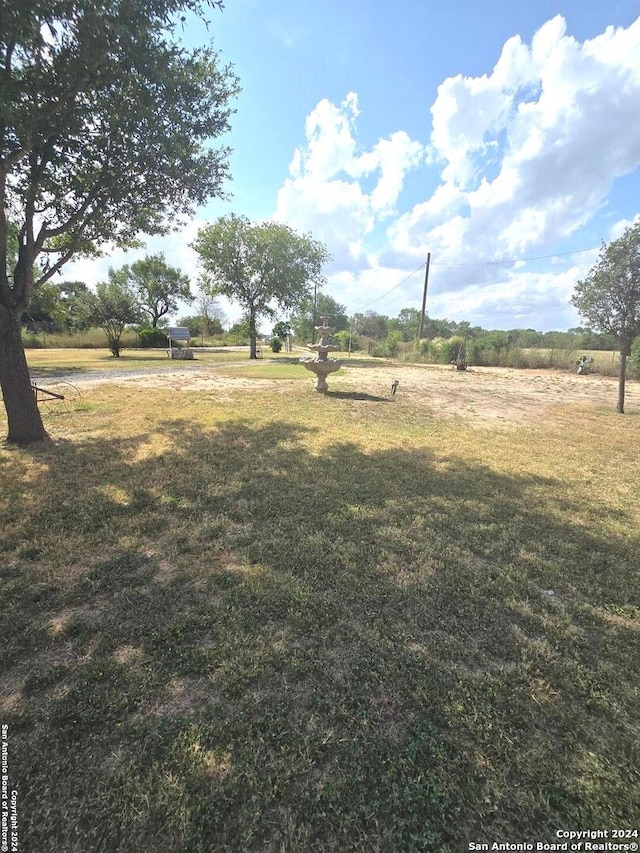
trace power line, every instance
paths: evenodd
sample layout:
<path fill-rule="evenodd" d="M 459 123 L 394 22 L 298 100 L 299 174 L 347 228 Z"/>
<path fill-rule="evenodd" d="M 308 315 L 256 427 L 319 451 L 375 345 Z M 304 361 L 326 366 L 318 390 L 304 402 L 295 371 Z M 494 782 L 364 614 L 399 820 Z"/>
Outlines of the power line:
<path fill-rule="evenodd" d="M 404 278 L 395 286 L 385 293 L 365 304 L 358 307 L 356 310 L 361 310 L 384 298 L 397 289 L 412 277 L 420 270 L 425 266 L 425 262 L 423 262 L 414 270 Z"/>
<path fill-rule="evenodd" d="M 597 246 L 583 249 L 564 252 L 541 256 L 535 256 L 526 258 L 495 260 L 488 260 L 473 262 L 461 262 L 457 263 L 437 262 L 432 261 L 432 265 L 451 267 L 491 265 L 495 265 L 521 263 L 537 260 L 544 260 L 548 259 L 593 251 L 601 247 Z"/>
<path fill-rule="evenodd" d="M 456 263 L 438 262 L 430 261 L 431 266 L 456 267 L 468 267 L 488 265 L 496 265 L 522 263 L 538 260 L 544 260 L 561 257 L 593 251 L 601 247 L 598 246 L 541 256 L 535 256 L 526 258 L 495 260 L 486 260 L 474 262 L 462 262 Z M 396 290 L 414 276 L 417 272 L 425 267 L 426 262 L 422 262 L 418 267 L 406 276 L 397 284 L 388 291 L 372 300 L 358 307 L 355 311 L 359 311 L 383 299 Z"/>

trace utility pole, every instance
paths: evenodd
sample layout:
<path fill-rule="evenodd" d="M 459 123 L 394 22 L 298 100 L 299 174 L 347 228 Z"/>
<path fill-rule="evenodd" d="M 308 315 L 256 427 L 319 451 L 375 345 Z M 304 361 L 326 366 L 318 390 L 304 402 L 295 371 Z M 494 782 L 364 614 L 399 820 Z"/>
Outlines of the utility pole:
<path fill-rule="evenodd" d="M 422 306 L 420 318 L 419 331 L 418 340 L 422 339 L 424 325 L 426 304 L 429 273 L 431 253 L 429 252 L 427 256 L 424 284 L 424 288 Z"/>

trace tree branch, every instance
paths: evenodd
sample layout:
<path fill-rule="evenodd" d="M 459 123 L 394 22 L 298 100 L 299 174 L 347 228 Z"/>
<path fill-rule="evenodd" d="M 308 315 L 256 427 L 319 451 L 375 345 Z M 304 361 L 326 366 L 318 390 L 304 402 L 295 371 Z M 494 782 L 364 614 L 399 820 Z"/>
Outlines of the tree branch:
<path fill-rule="evenodd" d="M 49 280 L 54 274 L 60 270 L 62 266 L 70 260 L 76 250 L 76 246 L 73 246 L 65 252 L 58 261 L 35 282 L 34 287 L 38 286 Z"/>
<path fill-rule="evenodd" d="M 68 233 L 73 228 L 80 223 L 91 205 L 98 195 L 100 190 L 104 187 L 103 179 L 106 173 L 106 164 L 104 164 L 99 178 L 96 182 L 80 207 L 61 225 L 54 228 L 46 228 L 46 222 L 42 225 L 35 244 L 37 254 L 41 251 L 52 251 L 43 249 L 45 240 Z"/>

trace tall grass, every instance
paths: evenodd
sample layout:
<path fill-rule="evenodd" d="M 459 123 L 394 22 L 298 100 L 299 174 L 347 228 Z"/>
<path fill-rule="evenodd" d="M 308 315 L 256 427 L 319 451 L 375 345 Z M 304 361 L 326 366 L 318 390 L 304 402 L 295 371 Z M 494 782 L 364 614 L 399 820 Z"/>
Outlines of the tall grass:
<path fill-rule="evenodd" d="M 101 329 L 93 328 L 83 332 L 73 332 L 35 333 L 23 331 L 22 338 L 25 349 L 101 349 L 107 347 L 107 341 L 105 333 Z M 137 333 L 133 330 L 124 330 L 121 340 L 123 348 L 132 348 L 140 345 Z"/>
<path fill-rule="evenodd" d="M 608 376 L 617 376 L 619 371 L 619 353 L 602 351 L 549 349 L 537 348 L 514 348 L 507 351 L 498 361 L 498 366 L 502 366 L 523 369 L 546 368 L 576 371 L 576 363 L 581 356 L 591 357 L 593 361 L 589 368 L 590 372 Z M 482 356 L 476 363 L 483 364 Z"/>
<path fill-rule="evenodd" d="M 468 340 L 466 346 L 466 362 L 471 365 L 494 367 L 507 367 L 519 369 L 555 369 L 575 371 L 578 359 L 585 354 L 594 360 L 589 369 L 593 373 L 606 376 L 617 376 L 619 371 L 619 352 L 593 350 L 570 350 L 543 348 L 529 348 L 511 347 L 500 350 L 482 349 L 474 345 L 473 340 Z M 400 356 L 402 361 L 441 364 L 454 362 L 463 338 L 455 338 L 424 342 L 418 347 L 414 344 L 406 344 L 402 346 Z M 635 369 L 632 363 L 629 368 L 631 378 L 635 378 Z"/>
<path fill-rule="evenodd" d="M 94 349 L 103 349 L 106 345 L 106 335 L 101 329 L 93 328 L 83 332 L 74 332 L 32 333 L 24 330 L 22 336 L 23 344 L 26 349 Z M 241 335 L 233 333 L 225 333 L 221 335 L 211 337 L 205 336 L 198 336 L 191 341 L 192 347 L 220 347 L 248 345 L 248 341 Z M 141 345 L 137 332 L 132 329 L 126 329 L 123 333 L 121 340 L 123 348 L 135 348 Z"/>

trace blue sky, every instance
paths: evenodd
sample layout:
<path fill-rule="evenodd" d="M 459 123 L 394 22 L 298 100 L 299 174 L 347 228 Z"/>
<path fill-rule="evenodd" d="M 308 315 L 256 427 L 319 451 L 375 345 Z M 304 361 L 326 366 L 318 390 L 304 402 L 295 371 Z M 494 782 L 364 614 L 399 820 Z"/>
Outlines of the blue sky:
<path fill-rule="evenodd" d="M 335 259 L 327 269 L 326 292 L 353 311 L 375 310 L 395 317 L 402 307 L 420 307 L 426 254 L 432 252 L 427 313 L 493 328 L 564 329 L 580 323 L 569 301 L 575 282 L 588 271 L 598 251 L 585 251 L 615 237 L 640 214 L 640 0 L 525 3 L 521 0 L 452 0 L 448 3 L 398 0 L 393 4 L 369 0 L 271 0 L 228 0 L 224 12 L 212 12 L 208 34 L 201 23 L 190 21 L 182 36 L 191 47 L 213 36 L 224 61 L 233 63 L 242 85 L 231 132 L 222 141 L 232 147 L 230 201 L 212 200 L 181 233 L 149 241 L 145 250 L 76 263 L 65 270 L 65 278 L 81 277 L 91 285 L 105 277 L 106 269 L 158 250 L 197 281 L 197 259 L 188 246 L 202 224 L 232 211 L 257 219 L 275 218 L 326 242 Z M 224 304 L 230 320 L 240 316 L 236 306 Z"/>

